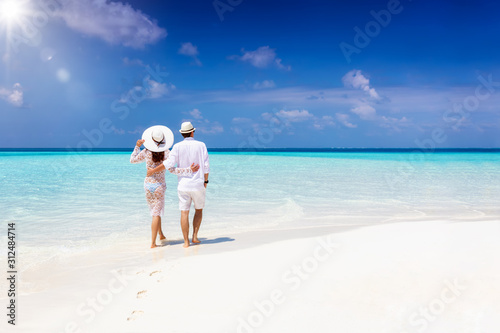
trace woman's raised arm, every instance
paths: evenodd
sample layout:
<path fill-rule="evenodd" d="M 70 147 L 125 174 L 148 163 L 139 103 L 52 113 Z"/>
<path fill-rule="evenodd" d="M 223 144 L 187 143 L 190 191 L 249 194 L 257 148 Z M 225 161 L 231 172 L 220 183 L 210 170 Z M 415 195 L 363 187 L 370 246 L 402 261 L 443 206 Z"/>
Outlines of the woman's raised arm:
<path fill-rule="evenodd" d="M 145 161 L 146 155 L 146 151 L 145 149 L 141 151 L 140 148 L 140 147 L 144 142 L 146 140 L 138 140 L 135 147 L 134 146 L 134 150 L 132 153 L 130 158 L 130 162 L 135 164 L 136 163 L 140 163 Z"/>

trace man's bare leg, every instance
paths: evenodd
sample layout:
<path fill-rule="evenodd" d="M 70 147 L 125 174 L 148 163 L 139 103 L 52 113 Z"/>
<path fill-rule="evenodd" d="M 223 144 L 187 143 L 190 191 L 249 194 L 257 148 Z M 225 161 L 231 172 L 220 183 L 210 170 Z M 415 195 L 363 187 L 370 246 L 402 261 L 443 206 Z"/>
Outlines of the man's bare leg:
<path fill-rule="evenodd" d="M 152 232 L 152 239 L 151 248 L 153 248 L 157 247 L 156 242 L 156 237 L 157 237 L 160 220 L 160 217 L 158 216 L 154 216 L 153 215 L 151 228 Z"/>
<path fill-rule="evenodd" d="M 198 232 L 200 228 L 202 220 L 203 213 L 203 209 L 197 209 L 196 208 L 195 213 L 193 220 L 193 233 L 192 242 L 196 244 L 200 243 L 199 239 L 198 238 Z"/>
<path fill-rule="evenodd" d="M 184 245 L 182 246 L 186 248 L 190 245 L 188 237 L 189 231 L 189 210 L 185 211 L 181 211 L 181 227 L 183 235 L 184 241 Z"/>

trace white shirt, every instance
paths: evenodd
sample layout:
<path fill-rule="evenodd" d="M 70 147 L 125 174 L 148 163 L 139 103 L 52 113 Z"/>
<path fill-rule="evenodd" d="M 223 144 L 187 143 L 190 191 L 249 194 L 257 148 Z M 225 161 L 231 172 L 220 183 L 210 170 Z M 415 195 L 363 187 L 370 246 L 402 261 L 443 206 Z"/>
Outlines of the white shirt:
<path fill-rule="evenodd" d="M 198 141 L 191 137 L 189 137 L 174 145 L 169 155 L 168 159 L 163 162 L 166 169 L 169 169 L 176 166 L 179 168 L 189 168 L 192 163 L 199 164 L 200 167 L 198 171 L 189 175 L 184 176 L 178 175 L 178 190 L 183 191 L 196 191 L 204 189 L 204 174 L 210 173 L 208 152 L 206 146 L 203 142 Z"/>

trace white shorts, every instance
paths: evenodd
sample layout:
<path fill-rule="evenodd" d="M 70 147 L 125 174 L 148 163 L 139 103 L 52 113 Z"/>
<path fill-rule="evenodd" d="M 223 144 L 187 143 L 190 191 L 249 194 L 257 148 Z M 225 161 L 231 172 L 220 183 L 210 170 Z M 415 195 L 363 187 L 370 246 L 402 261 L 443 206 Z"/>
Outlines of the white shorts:
<path fill-rule="evenodd" d="M 182 191 L 178 190 L 179 204 L 179 209 L 182 211 L 190 211 L 191 202 L 194 202 L 195 209 L 203 209 L 205 204 L 206 188 L 196 191 Z"/>

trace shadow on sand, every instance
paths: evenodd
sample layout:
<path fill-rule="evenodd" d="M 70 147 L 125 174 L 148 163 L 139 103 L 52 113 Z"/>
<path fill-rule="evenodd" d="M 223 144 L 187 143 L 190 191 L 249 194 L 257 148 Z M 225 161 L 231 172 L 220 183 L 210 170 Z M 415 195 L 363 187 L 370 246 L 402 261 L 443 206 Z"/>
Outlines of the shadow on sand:
<path fill-rule="evenodd" d="M 235 240 L 234 238 L 226 237 L 221 237 L 213 239 L 201 238 L 198 239 L 202 242 L 199 244 L 195 244 L 191 243 L 191 247 L 192 246 L 207 244 L 214 244 L 226 242 L 231 242 Z M 175 245 L 184 244 L 184 240 L 182 239 L 179 239 L 175 240 L 168 240 L 165 242 L 163 242 L 162 246 L 170 246 Z"/>

